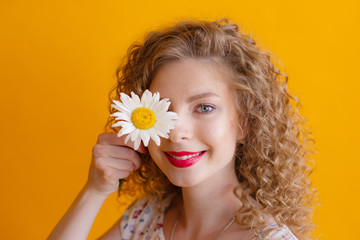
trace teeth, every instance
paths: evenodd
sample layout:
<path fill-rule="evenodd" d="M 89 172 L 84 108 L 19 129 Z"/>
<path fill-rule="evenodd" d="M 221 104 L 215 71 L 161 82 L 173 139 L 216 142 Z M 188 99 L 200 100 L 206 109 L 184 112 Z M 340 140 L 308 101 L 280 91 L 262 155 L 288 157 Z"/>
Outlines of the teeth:
<path fill-rule="evenodd" d="M 174 156 L 169 154 L 167 154 L 173 158 L 177 159 L 178 160 L 186 160 L 193 157 L 200 155 L 202 152 L 197 153 L 192 155 L 180 156 Z"/>

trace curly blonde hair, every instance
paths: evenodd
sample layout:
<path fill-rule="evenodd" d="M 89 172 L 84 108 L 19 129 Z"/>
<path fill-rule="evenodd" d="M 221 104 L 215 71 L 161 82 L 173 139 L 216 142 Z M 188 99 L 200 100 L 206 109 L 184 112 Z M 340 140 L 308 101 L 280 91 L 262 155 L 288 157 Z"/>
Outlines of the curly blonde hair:
<path fill-rule="evenodd" d="M 230 23 L 226 18 L 213 22 L 190 20 L 182 21 L 171 27 L 158 31 L 150 32 L 143 43 L 134 43 L 128 50 L 124 63 L 116 71 L 118 82 L 109 95 L 110 99 L 119 99 L 120 91 L 128 94 L 132 91 L 140 95 L 149 88 L 156 71 L 165 63 L 187 59 L 205 59 L 218 63 L 232 75 L 232 82 L 237 94 L 236 101 L 240 118 L 245 120 L 242 127 L 246 129 L 246 136 L 243 142 L 237 146 L 235 157 L 235 170 L 240 184 L 233 192 L 243 204 L 236 216 L 237 223 L 250 228 L 261 226 L 264 222 L 264 216 L 269 213 L 281 227 L 285 223 L 299 239 L 308 239 L 313 227 L 311 219 L 313 205 L 312 201 L 315 190 L 311 188 L 309 176 L 313 169 L 308 165 L 311 153 L 309 146 L 312 142 L 311 133 L 306 127 L 306 121 L 297 113 L 301 103 L 287 91 L 287 85 L 288 77 L 275 67 L 270 54 L 259 50 L 252 38 L 240 31 L 237 25 Z M 175 191 L 179 191 L 179 187 L 174 186 L 152 160 L 150 154 L 142 155 L 143 164 L 141 168 L 131 174 L 122 190 L 125 193 L 140 191 L 145 194 L 159 196 Z M 107 129 L 115 132 L 119 130 L 111 127 L 115 120 L 108 118 Z M 249 196 L 259 202 L 262 207 L 255 207 L 250 203 Z M 116 111 L 109 104 L 109 110 L 111 114 Z"/>

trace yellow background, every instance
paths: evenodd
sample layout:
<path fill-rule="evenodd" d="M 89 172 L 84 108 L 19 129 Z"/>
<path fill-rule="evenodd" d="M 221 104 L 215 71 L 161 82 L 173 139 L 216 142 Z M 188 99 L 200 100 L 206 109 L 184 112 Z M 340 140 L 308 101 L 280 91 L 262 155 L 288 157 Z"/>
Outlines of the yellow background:
<path fill-rule="evenodd" d="M 269 49 L 283 64 L 290 78 L 289 88 L 303 103 L 302 113 L 311 124 L 319 153 L 314 156 L 318 166 L 312 177 L 314 185 L 319 191 L 319 198 L 322 204 L 315 212 L 316 233 L 322 239 L 355 239 L 359 236 L 358 230 L 360 211 L 358 205 L 360 159 L 359 148 L 360 129 L 359 124 L 359 42 L 359 22 L 360 3 L 354 0 L 326 1 L 305 0 L 301 1 L 238 1 L 189 0 L 175 1 L 156 0 L 150 1 L 31 1 L 20 0 L 16 1 L 0 1 L 0 112 L 0 139 L 0 195 L 0 235 L 2 239 L 45 239 L 57 222 L 65 212 L 86 180 L 93 146 L 107 119 L 107 95 L 114 82 L 114 71 L 119 60 L 133 41 L 141 39 L 145 32 L 188 17 L 214 20 L 225 17 L 243 26 L 246 32 L 252 34 L 264 50 Z M 123 209 L 119 207 L 113 194 L 105 203 L 88 238 L 93 239 L 113 224 L 120 216 Z"/>

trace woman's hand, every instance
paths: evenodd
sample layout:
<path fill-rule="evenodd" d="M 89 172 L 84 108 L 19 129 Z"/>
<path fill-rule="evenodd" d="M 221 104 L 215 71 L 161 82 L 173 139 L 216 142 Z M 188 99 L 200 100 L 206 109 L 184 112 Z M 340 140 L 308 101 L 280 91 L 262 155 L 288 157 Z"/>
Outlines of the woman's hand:
<path fill-rule="evenodd" d="M 138 154 L 133 148 L 133 144 L 130 140 L 126 145 L 124 142 L 126 136 L 118 137 L 116 133 L 103 133 L 98 136 L 97 144 L 93 147 L 92 162 L 89 171 L 89 175 L 86 187 L 87 188 L 101 195 L 107 196 L 116 191 L 119 185 L 119 179 L 128 177 L 131 172 L 138 169 L 141 164 L 141 160 Z M 138 150 L 141 153 L 146 153 L 146 148 L 141 144 Z"/>
<path fill-rule="evenodd" d="M 104 133 L 99 135 L 96 145 L 93 148 L 93 154 L 87 183 L 78 195 L 66 213 L 55 227 L 48 239 L 63 239 L 67 240 L 74 239 L 78 240 L 87 238 L 92 225 L 101 207 L 108 196 L 118 188 L 119 179 L 125 178 L 133 171 L 140 167 L 141 161 L 137 152 L 133 150 L 132 142 L 124 144 L 125 136 L 118 138 L 116 133 Z M 140 144 L 139 153 L 146 153 L 145 147 Z"/>

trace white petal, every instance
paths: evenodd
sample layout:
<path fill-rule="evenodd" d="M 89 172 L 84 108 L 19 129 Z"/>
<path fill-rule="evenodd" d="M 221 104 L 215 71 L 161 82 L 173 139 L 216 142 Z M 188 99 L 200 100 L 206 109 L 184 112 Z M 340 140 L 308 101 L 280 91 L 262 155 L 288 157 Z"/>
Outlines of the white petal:
<path fill-rule="evenodd" d="M 177 116 L 172 115 L 168 114 L 159 114 L 155 116 L 157 117 L 156 118 L 157 122 L 163 122 L 167 123 L 171 125 L 176 125 L 177 123 Z"/>
<path fill-rule="evenodd" d="M 130 115 L 131 115 L 132 111 L 132 110 L 127 108 L 127 107 L 124 106 L 126 105 L 121 104 L 121 106 L 113 104 L 111 106 L 121 112 L 126 113 Z"/>
<path fill-rule="evenodd" d="M 115 104 L 110 105 L 121 112 L 130 112 L 131 114 L 132 109 L 131 111 L 130 106 L 127 106 L 123 103 L 116 100 L 113 100 L 113 101 Z"/>
<path fill-rule="evenodd" d="M 167 139 L 169 138 L 169 136 L 166 132 L 162 132 L 158 134 L 159 136 Z"/>
<path fill-rule="evenodd" d="M 119 132 L 121 132 L 122 135 L 127 134 L 128 134 L 136 129 L 134 128 L 136 127 L 132 126 L 124 127 L 124 124 L 122 128 Z"/>
<path fill-rule="evenodd" d="M 156 105 L 158 106 L 154 107 L 154 112 L 158 113 L 161 112 L 166 112 L 168 109 L 171 103 L 167 101 L 169 100 L 167 99 L 163 99 Z"/>
<path fill-rule="evenodd" d="M 131 141 L 135 141 L 135 139 L 139 136 L 140 132 L 140 130 L 136 128 L 133 132 L 131 137 Z"/>
<path fill-rule="evenodd" d="M 112 117 L 116 117 L 116 120 L 121 120 L 119 119 L 124 120 L 130 122 L 131 120 L 131 116 L 129 114 L 121 112 L 117 112 L 110 115 Z"/>
<path fill-rule="evenodd" d="M 155 132 L 153 128 L 149 130 L 150 135 L 152 140 L 159 146 L 160 146 L 160 139 L 159 137 Z"/>
<path fill-rule="evenodd" d="M 130 120 L 127 120 L 120 117 L 116 117 L 115 120 L 118 121 L 131 122 Z"/>
<path fill-rule="evenodd" d="M 178 117 L 177 113 L 169 111 L 165 113 L 167 114 L 165 115 L 167 115 L 171 118 L 174 119 L 178 119 Z"/>
<path fill-rule="evenodd" d="M 117 137 L 120 137 L 124 135 L 125 134 L 123 134 L 120 132 L 118 132 Z"/>
<path fill-rule="evenodd" d="M 160 98 L 160 94 L 157 92 L 156 94 L 155 92 L 151 99 L 148 106 L 149 109 L 153 110 L 153 109 L 158 103 Z"/>
<path fill-rule="evenodd" d="M 115 103 L 111 105 L 112 107 L 120 111 L 121 111 L 121 108 L 120 108 L 123 104 L 120 102 L 116 100 L 111 100 Z"/>
<path fill-rule="evenodd" d="M 156 113 L 162 112 L 160 111 L 161 109 L 161 103 L 160 105 L 158 101 L 152 108 L 152 110 Z"/>
<path fill-rule="evenodd" d="M 171 121 L 157 121 L 154 126 L 155 128 L 165 130 L 163 131 L 167 131 L 174 128 L 174 124 L 171 123 Z"/>
<path fill-rule="evenodd" d="M 130 113 L 131 113 L 131 110 L 130 110 L 122 104 L 120 105 L 111 104 L 111 106 L 121 112 Z"/>
<path fill-rule="evenodd" d="M 147 106 L 149 107 L 155 99 L 155 94 L 154 94 L 149 91 L 147 92 L 149 92 L 148 96 L 146 100 L 147 100 Z"/>
<path fill-rule="evenodd" d="M 150 141 L 150 136 L 148 132 L 148 130 L 141 130 L 140 133 L 141 138 L 145 147 L 149 146 L 148 145 L 149 139 Z"/>
<path fill-rule="evenodd" d="M 141 139 L 139 138 L 137 138 L 134 143 L 134 150 L 137 150 L 139 148 L 141 141 Z"/>
<path fill-rule="evenodd" d="M 129 108 L 130 108 L 131 105 L 129 103 L 130 98 L 127 94 L 123 93 L 120 93 L 120 99 L 123 105 L 124 105 Z"/>
<path fill-rule="evenodd" d="M 137 107 L 137 108 L 141 106 L 141 104 L 139 96 L 137 95 L 133 92 L 131 92 L 131 95 L 134 102 Z"/>
<path fill-rule="evenodd" d="M 146 89 L 141 98 L 141 105 L 146 108 L 149 108 L 151 102 L 152 96 L 151 92 L 147 90 Z"/>
<path fill-rule="evenodd" d="M 178 118 L 177 114 L 173 112 L 156 112 L 155 114 L 158 120 L 159 119 L 164 119 L 164 121 L 174 120 Z"/>
<path fill-rule="evenodd" d="M 113 113 L 109 116 L 113 117 L 120 116 L 125 113 L 121 112 L 114 112 L 116 113 Z"/>
<path fill-rule="evenodd" d="M 112 127 L 118 127 L 122 126 L 123 122 L 119 121 L 121 122 L 117 122 L 112 125 Z"/>
<path fill-rule="evenodd" d="M 156 92 L 153 97 L 151 102 L 149 106 L 149 108 L 153 110 L 154 106 L 156 106 L 158 104 L 160 97 L 160 96 L 159 92 Z"/>
<path fill-rule="evenodd" d="M 134 110 L 139 107 L 134 100 L 127 95 L 123 93 L 121 93 L 121 99 L 124 105 L 129 109 L 133 111 Z"/>
<path fill-rule="evenodd" d="M 166 138 L 168 138 L 169 137 L 167 133 L 168 132 L 170 131 L 166 129 L 162 130 L 164 129 L 159 129 L 155 127 L 153 129 L 154 133 L 161 137 Z"/>
<path fill-rule="evenodd" d="M 147 90 L 145 90 L 142 95 L 141 98 L 141 106 L 144 107 L 145 98 L 147 95 Z"/>
<path fill-rule="evenodd" d="M 125 144 L 127 144 L 127 143 L 131 137 L 131 134 L 130 134 L 126 136 L 125 140 Z"/>
<path fill-rule="evenodd" d="M 122 121 L 122 127 L 125 128 L 134 128 L 135 126 L 130 122 Z"/>

